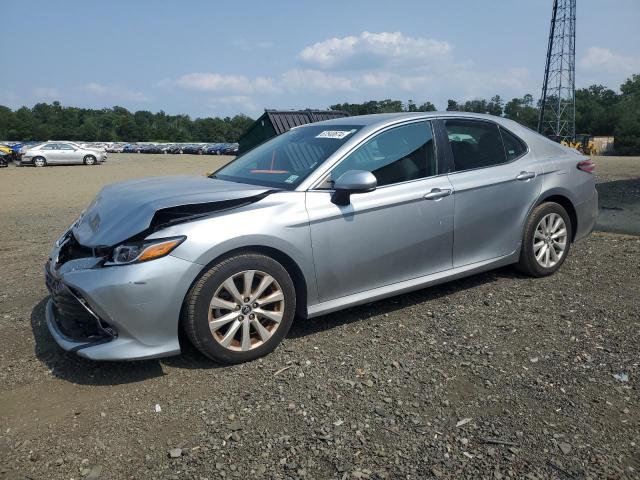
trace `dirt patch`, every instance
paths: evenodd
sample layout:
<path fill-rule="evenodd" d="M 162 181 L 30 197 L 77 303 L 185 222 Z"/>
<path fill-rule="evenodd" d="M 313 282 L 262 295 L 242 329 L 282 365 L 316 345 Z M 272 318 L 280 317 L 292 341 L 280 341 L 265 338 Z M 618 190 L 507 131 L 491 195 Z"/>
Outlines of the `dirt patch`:
<path fill-rule="evenodd" d="M 575 246 L 559 274 L 543 279 L 529 279 L 506 268 L 307 321 L 297 321 L 280 349 L 258 362 L 222 368 L 190 350 L 181 357 L 133 363 L 94 363 L 59 350 L 47 332 L 43 316 L 46 295 L 41 270 L 52 242 L 106 182 L 152 174 L 203 173 L 225 160 L 217 157 L 112 155 L 107 165 L 95 167 L 8 168 L 0 171 L 0 275 L 4 283 L 0 299 L 0 478 L 67 479 L 94 475 L 100 466 L 100 478 L 492 478 L 637 478 L 640 467 L 640 365 L 640 237 L 597 232 Z M 597 163 L 602 183 L 639 178 L 640 168 L 608 173 L 606 160 Z"/>

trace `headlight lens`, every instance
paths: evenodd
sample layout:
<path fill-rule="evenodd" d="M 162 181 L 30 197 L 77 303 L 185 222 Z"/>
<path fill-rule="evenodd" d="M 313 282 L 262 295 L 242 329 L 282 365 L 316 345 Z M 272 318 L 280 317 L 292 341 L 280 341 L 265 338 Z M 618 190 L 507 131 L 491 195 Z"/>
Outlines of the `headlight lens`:
<path fill-rule="evenodd" d="M 166 256 L 185 240 L 186 236 L 149 240 L 119 245 L 114 250 L 105 264 L 106 266 L 121 265 L 125 265 L 145 262 Z"/>

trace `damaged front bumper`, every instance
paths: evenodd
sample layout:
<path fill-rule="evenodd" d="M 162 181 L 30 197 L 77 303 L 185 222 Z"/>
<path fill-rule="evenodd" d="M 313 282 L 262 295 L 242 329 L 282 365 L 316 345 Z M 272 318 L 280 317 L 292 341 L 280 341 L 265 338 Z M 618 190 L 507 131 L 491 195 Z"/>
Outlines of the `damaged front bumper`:
<path fill-rule="evenodd" d="M 51 295 L 46 308 L 46 322 L 55 342 L 64 349 L 93 360 L 129 360 L 162 357 L 181 353 L 178 337 L 180 312 L 183 300 L 190 286 L 200 272 L 201 266 L 170 255 L 147 263 L 108 267 L 97 266 L 97 259 L 87 258 L 71 260 L 61 265 L 55 265 L 59 253 L 55 247 L 52 257 L 45 267 L 46 284 Z"/>

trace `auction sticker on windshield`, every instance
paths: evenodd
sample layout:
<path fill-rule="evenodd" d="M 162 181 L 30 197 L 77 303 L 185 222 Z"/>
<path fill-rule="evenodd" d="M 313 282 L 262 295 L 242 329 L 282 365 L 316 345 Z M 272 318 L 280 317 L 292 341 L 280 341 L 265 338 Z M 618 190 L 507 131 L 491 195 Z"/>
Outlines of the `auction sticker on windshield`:
<path fill-rule="evenodd" d="M 342 139 L 344 138 L 350 134 L 356 131 L 356 129 L 354 129 L 347 131 L 333 130 L 329 130 L 323 131 L 315 137 L 318 138 Z"/>

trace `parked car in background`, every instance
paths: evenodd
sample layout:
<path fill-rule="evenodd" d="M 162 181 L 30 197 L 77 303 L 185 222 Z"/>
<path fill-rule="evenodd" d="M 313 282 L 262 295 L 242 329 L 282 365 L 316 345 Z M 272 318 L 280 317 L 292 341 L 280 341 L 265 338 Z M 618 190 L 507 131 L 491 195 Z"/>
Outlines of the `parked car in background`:
<path fill-rule="evenodd" d="M 11 144 L 5 144 L 11 151 L 9 156 L 9 160 L 14 162 L 17 165 L 19 165 L 23 147 L 27 145 L 26 143 L 13 143 Z"/>
<path fill-rule="evenodd" d="M 170 145 L 165 145 L 163 148 L 163 152 L 169 154 L 181 154 L 182 152 L 182 146 L 177 144 L 168 144 Z"/>
<path fill-rule="evenodd" d="M 222 154 L 225 155 L 237 155 L 239 146 L 236 142 L 232 144 L 228 144 L 225 148 L 222 149 Z"/>
<path fill-rule="evenodd" d="M 209 155 L 217 155 L 221 149 L 226 144 L 221 143 L 217 143 L 211 145 L 207 147 L 205 153 Z"/>
<path fill-rule="evenodd" d="M 63 164 L 75 164 L 96 165 L 106 160 L 107 156 L 106 152 L 94 149 L 84 148 L 77 144 L 72 142 L 55 142 L 49 141 L 28 149 L 23 154 L 21 160 L 21 164 L 31 164 L 37 167 L 43 167 L 48 165 Z"/>
<path fill-rule="evenodd" d="M 222 151 L 230 144 L 226 143 L 216 143 L 207 149 L 207 154 L 210 155 L 222 155 Z"/>
<path fill-rule="evenodd" d="M 112 144 L 108 146 L 107 145 L 106 151 L 109 153 L 122 153 L 123 151 L 124 145 L 120 144 Z"/>
<path fill-rule="evenodd" d="M 7 167 L 9 162 L 11 161 L 13 153 L 13 151 L 9 146 L 0 144 L 0 167 Z"/>
<path fill-rule="evenodd" d="M 189 145 L 184 145 L 182 149 L 182 153 L 187 154 L 203 154 L 204 152 L 204 145 L 200 144 L 187 144 Z"/>
<path fill-rule="evenodd" d="M 54 245 L 44 274 L 51 297 L 45 311 L 50 333 L 61 347 L 97 361 L 151 358 L 180 353 L 179 331 L 183 331 L 199 351 L 218 362 L 237 363 L 252 360 L 271 352 L 286 335 L 295 317 L 309 318 L 511 264 L 534 278 L 555 274 L 568 256 L 572 243 L 588 236 L 596 223 L 598 198 L 591 160 L 503 117 L 457 112 L 413 113 L 346 117 L 297 127 L 256 147 L 209 176 L 150 177 L 107 186 Z"/>
<path fill-rule="evenodd" d="M 139 153 L 155 154 L 159 154 L 164 153 L 161 146 L 154 144 L 145 144 L 147 145 L 142 145 L 139 150 Z"/>
<path fill-rule="evenodd" d="M 139 153 L 139 146 L 135 144 L 127 144 L 123 146 L 122 153 Z"/>

